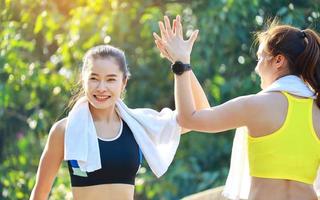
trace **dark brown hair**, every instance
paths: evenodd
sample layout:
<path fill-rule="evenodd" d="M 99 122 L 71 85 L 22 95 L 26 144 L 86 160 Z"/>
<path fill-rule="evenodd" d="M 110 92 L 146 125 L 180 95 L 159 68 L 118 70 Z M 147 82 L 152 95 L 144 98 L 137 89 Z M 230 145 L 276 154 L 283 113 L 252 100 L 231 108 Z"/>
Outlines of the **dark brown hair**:
<path fill-rule="evenodd" d="M 273 56 L 275 56 L 280 54 L 284 55 L 288 62 L 288 67 L 291 74 L 301 77 L 314 91 L 316 95 L 316 102 L 318 107 L 320 108 L 320 38 L 318 34 L 314 31 L 310 29 L 303 30 L 287 25 L 280 25 L 277 20 L 273 20 L 265 31 L 259 32 L 255 35 L 260 44 L 262 43 L 266 45 L 265 52 Z"/>
<path fill-rule="evenodd" d="M 95 59 L 114 58 L 117 63 L 118 64 L 120 69 L 123 73 L 123 78 L 126 79 L 130 77 L 130 73 L 128 68 L 127 65 L 125 55 L 123 51 L 117 48 L 110 45 L 100 45 L 92 48 L 87 51 L 83 59 L 82 73 L 84 73 L 88 68 L 90 61 L 94 60 Z"/>

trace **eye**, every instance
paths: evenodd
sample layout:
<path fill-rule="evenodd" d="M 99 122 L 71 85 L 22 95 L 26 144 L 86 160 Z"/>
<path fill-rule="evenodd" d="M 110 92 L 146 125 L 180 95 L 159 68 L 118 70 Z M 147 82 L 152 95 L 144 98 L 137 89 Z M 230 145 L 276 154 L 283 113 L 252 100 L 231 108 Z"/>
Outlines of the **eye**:
<path fill-rule="evenodd" d="M 90 80 L 99 80 L 95 77 L 90 77 Z"/>
<path fill-rule="evenodd" d="M 106 80 L 109 82 L 112 82 L 117 80 L 114 78 L 110 78 Z"/>

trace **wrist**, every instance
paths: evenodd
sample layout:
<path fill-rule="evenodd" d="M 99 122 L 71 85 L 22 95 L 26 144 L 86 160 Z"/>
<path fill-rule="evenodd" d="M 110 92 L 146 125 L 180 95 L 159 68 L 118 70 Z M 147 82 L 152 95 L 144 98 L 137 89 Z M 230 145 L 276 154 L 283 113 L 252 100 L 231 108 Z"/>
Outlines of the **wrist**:
<path fill-rule="evenodd" d="M 173 63 L 177 62 L 178 61 L 182 62 L 184 64 L 190 64 L 190 57 L 181 57 L 176 59 L 175 59 Z"/>
<path fill-rule="evenodd" d="M 184 72 L 189 71 L 192 69 L 190 64 L 183 63 L 182 61 L 177 61 L 171 65 L 171 69 L 174 74 L 178 75 L 182 75 Z"/>

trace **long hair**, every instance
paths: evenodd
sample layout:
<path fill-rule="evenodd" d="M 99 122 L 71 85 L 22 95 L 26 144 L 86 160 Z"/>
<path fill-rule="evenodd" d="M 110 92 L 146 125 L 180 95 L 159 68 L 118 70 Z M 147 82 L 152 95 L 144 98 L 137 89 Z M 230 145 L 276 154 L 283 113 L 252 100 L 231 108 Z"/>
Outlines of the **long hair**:
<path fill-rule="evenodd" d="M 289 70 L 292 75 L 296 75 L 300 77 L 314 90 L 316 97 L 316 104 L 320 109 L 320 38 L 318 34 L 313 30 L 309 29 L 302 30 L 288 25 L 279 25 L 279 22 L 275 19 L 268 26 L 267 30 L 260 32 L 256 33 L 256 40 L 258 40 L 260 44 L 262 43 L 266 45 L 265 52 L 273 56 L 280 54 L 284 55 L 288 61 Z"/>

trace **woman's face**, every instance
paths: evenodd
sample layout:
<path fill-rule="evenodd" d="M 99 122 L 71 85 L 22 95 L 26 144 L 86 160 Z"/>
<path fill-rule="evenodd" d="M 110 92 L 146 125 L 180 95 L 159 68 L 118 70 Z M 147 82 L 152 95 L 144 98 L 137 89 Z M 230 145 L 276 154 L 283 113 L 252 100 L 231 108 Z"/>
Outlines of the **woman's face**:
<path fill-rule="evenodd" d="M 272 84 L 273 78 L 272 80 L 273 70 L 272 63 L 271 61 L 273 57 L 265 52 L 264 49 L 265 49 L 265 45 L 263 43 L 259 45 L 259 47 L 257 53 L 258 62 L 255 69 L 256 73 L 260 76 L 261 80 L 261 88 L 264 89 L 270 85 Z"/>
<path fill-rule="evenodd" d="M 124 80 L 123 76 L 123 72 L 121 71 L 119 66 L 114 58 L 110 57 L 106 58 L 91 59 L 89 62 L 88 68 L 84 76 L 84 81 L 83 79 L 85 93 L 87 98 L 91 105 L 97 109 L 106 109 L 110 107 L 115 105 L 116 100 L 120 98 L 121 94 L 124 89 L 126 84 L 126 80 Z"/>

